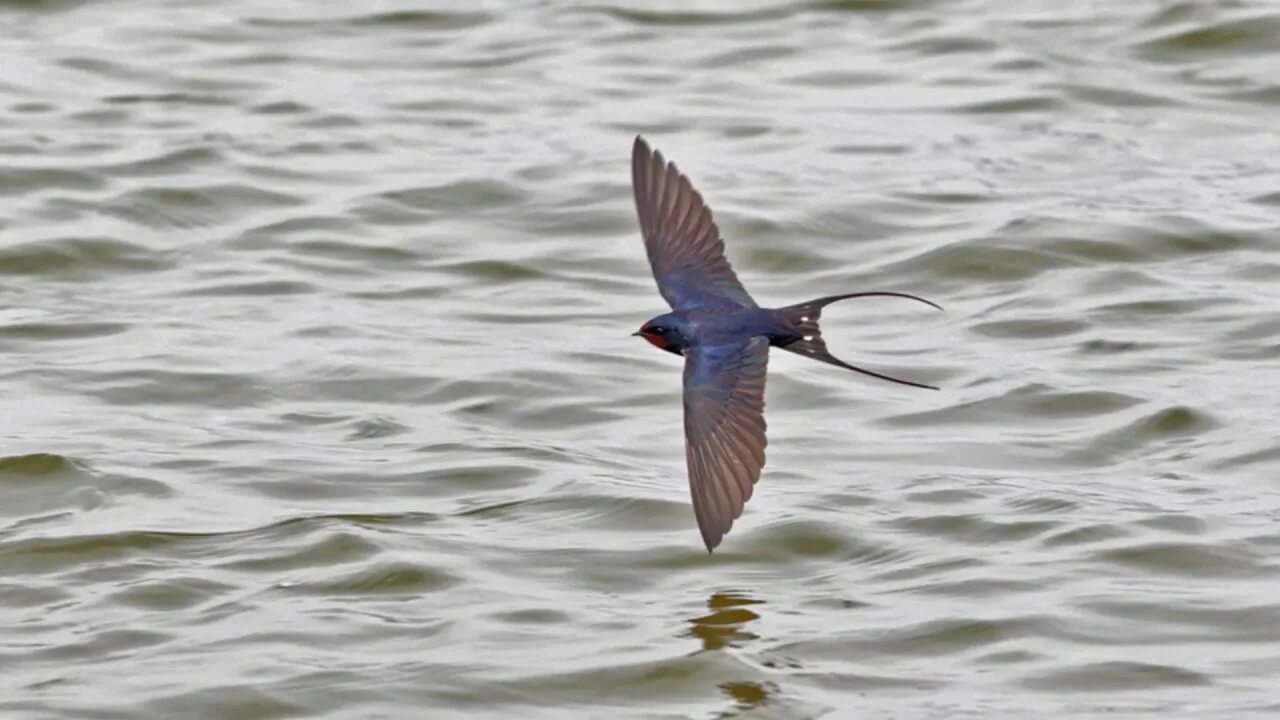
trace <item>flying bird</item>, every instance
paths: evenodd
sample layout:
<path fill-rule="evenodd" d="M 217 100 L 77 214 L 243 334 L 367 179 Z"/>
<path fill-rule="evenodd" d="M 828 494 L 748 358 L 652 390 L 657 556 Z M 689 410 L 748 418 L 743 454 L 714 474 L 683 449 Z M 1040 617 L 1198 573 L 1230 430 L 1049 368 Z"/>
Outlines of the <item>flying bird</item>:
<path fill-rule="evenodd" d="M 660 294 L 674 310 L 648 319 L 635 334 L 658 348 L 684 357 L 683 394 L 686 461 L 695 518 L 708 552 L 714 551 L 750 498 L 765 462 L 764 388 L 769 347 L 775 347 L 845 369 L 905 385 L 936 390 L 935 386 L 896 378 L 844 362 L 827 351 L 819 324 L 822 309 L 833 302 L 853 298 L 888 296 L 911 299 L 941 309 L 936 303 L 906 293 L 886 291 L 859 292 L 829 296 L 775 309 L 759 307 L 741 283 L 725 256 L 723 242 L 710 210 L 687 177 L 638 135 L 633 145 L 632 178 L 638 217 L 647 255 Z"/>

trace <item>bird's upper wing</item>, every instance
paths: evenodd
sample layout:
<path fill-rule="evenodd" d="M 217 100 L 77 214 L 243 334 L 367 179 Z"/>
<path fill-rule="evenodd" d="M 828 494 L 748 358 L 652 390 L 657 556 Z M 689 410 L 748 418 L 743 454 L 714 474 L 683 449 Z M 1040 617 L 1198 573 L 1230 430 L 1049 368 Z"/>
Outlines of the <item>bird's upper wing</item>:
<path fill-rule="evenodd" d="M 660 152 L 652 151 L 643 138 L 636 136 L 632 159 L 633 184 L 639 220 L 649 261 L 661 294 L 675 310 L 684 310 L 726 300 L 751 309 L 757 306 L 740 282 L 725 256 L 723 243 L 711 212 L 690 182 L 673 163 L 667 163 Z"/>
<path fill-rule="evenodd" d="M 687 355 L 684 372 L 684 416 L 686 439 L 686 456 L 693 505 L 697 521 L 706 546 L 710 552 L 728 531 L 750 497 L 765 461 L 766 425 L 763 415 L 765 381 L 769 344 L 765 337 L 755 337 L 743 342 L 695 348 Z"/>

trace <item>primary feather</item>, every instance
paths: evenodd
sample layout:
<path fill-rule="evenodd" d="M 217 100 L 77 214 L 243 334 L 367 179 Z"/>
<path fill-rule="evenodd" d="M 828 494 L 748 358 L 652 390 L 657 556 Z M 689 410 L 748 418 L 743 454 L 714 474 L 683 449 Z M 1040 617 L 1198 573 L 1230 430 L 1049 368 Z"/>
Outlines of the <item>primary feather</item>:
<path fill-rule="evenodd" d="M 715 547 L 740 515 L 758 480 L 765 461 L 766 425 L 763 414 L 765 382 L 769 344 L 766 337 L 753 337 L 744 342 L 696 347 L 686 357 L 684 373 L 684 420 L 686 439 L 686 455 L 693 506 L 704 542 L 709 550 Z"/>
<path fill-rule="evenodd" d="M 741 284 L 724 254 L 724 245 L 710 210 L 688 180 L 673 163 L 667 163 L 660 152 L 654 152 L 642 138 L 637 137 L 633 147 L 632 163 L 633 185 L 639 221 L 652 271 L 662 296 L 676 310 L 690 309 L 727 300 L 742 307 L 758 307 Z"/>

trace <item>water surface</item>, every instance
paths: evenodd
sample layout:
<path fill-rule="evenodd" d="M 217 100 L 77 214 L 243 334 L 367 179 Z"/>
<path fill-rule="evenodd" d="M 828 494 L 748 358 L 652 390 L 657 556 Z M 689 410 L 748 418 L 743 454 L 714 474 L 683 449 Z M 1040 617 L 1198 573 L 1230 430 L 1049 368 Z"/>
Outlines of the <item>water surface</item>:
<path fill-rule="evenodd" d="M 1268 717 L 1280 710 L 1280 492 L 1277 439 L 1280 164 L 1280 10 L 1266 2 L 1002 3 L 926 1 L 475 3 L 9 2 L 0 5 L 0 631 L 0 716 L 18 718 L 653 718 Z M 767 306 L 843 291 L 889 289 L 925 294 L 947 312 L 887 299 L 835 305 L 823 320 L 833 351 L 857 363 L 944 386 L 935 393 L 886 384 L 777 352 L 768 380 L 769 462 L 753 501 L 714 556 L 701 549 L 684 478 L 678 360 L 627 335 L 663 307 L 645 265 L 630 194 L 628 157 L 636 132 L 678 162 L 711 203 L 742 281 Z"/>

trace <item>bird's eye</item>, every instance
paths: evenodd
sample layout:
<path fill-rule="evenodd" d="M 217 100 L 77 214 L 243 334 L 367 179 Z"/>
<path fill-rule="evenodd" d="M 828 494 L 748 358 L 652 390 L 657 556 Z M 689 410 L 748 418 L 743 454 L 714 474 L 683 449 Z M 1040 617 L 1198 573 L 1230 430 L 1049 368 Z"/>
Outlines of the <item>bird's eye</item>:
<path fill-rule="evenodd" d="M 649 333 L 656 334 L 660 335 L 665 333 L 665 328 L 658 326 L 653 326 L 649 328 Z"/>

